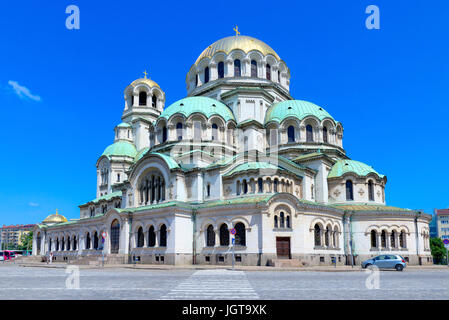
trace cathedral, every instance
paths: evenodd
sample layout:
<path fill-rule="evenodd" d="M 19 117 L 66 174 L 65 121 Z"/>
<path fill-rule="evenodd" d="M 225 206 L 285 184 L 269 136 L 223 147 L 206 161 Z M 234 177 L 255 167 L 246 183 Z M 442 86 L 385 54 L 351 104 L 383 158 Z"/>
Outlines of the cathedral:
<path fill-rule="evenodd" d="M 384 253 L 400 254 L 410 264 L 432 264 L 429 242 L 429 224 L 431 216 L 420 211 L 387 206 L 385 189 L 388 178 L 369 165 L 349 158 L 343 146 L 343 124 L 328 113 L 323 107 L 308 101 L 294 99 L 289 92 L 291 73 L 287 65 L 269 45 L 257 39 L 237 33 L 213 43 L 204 50 L 189 69 L 186 78 L 187 96 L 167 106 L 165 93 L 158 83 L 145 76 L 130 83 L 124 90 L 124 107 L 121 122 L 115 127 L 113 144 L 107 146 L 96 162 L 97 174 L 96 198 L 80 205 L 80 218 L 69 220 L 57 213 L 49 216 L 34 228 L 33 254 L 40 256 L 52 252 L 55 261 L 67 261 L 81 264 L 96 261 L 104 254 L 106 263 L 132 263 L 181 265 L 194 264 L 267 266 L 285 263 L 295 266 L 336 265 L 358 265 L 367 258 Z"/>

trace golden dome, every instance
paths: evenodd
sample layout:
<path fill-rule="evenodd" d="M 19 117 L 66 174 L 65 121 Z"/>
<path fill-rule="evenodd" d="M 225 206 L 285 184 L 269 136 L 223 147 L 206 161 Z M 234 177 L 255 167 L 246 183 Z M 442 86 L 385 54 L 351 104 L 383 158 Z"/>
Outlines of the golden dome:
<path fill-rule="evenodd" d="M 158 84 L 154 81 L 150 79 L 146 78 L 139 78 L 141 79 L 134 80 L 131 84 L 131 86 L 135 86 L 139 84 L 144 83 L 148 85 L 149 87 L 153 87 L 155 86 L 160 88 Z"/>
<path fill-rule="evenodd" d="M 43 220 L 44 225 L 45 224 L 51 224 L 67 222 L 68 221 L 64 216 L 60 215 L 57 213 L 49 215 L 45 220 Z"/>
<path fill-rule="evenodd" d="M 269 46 L 263 42 L 259 40 L 252 37 L 239 35 L 240 36 L 232 36 L 221 39 L 215 42 L 205 49 L 198 58 L 194 64 L 198 64 L 202 59 L 207 57 L 210 58 L 217 52 L 223 52 L 227 54 L 236 49 L 239 49 L 247 53 L 251 51 L 256 50 L 260 52 L 265 56 L 269 54 L 273 55 L 277 60 L 281 60 L 277 53 Z"/>

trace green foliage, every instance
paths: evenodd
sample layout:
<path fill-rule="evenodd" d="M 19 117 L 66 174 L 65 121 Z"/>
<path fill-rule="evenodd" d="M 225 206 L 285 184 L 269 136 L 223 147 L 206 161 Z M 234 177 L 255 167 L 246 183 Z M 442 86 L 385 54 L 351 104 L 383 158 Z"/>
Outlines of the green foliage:
<path fill-rule="evenodd" d="M 444 246 L 442 239 L 438 238 L 430 238 L 430 243 L 431 253 L 433 257 L 436 264 L 445 264 L 447 263 L 446 259 L 447 255 L 447 251 Z"/>
<path fill-rule="evenodd" d="M 31 230 L 31 232 L 24 234 L 21 236 L 21 240 L 22 244 L 16 249 L 21 250 L 32 250 L 33 237 L 33 233 Z"/>

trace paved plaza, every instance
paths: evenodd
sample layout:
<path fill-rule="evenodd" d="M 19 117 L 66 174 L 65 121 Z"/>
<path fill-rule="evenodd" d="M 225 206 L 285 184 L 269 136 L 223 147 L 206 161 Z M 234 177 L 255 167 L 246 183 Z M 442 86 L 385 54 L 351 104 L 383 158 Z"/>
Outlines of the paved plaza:
<path fill-rule="evenodd" d="M 149 299 L 153 300 L 190 299 L 224 300 L 289 299 L 301 300 L 322 299 L 449 299 L 449 269 L 434 270 L 410 269 L 402 272 L 390 271 L 379 271 L 378 276 L 370 271 L 340 272 L 296 271 L 249 271 L 222 269 L 199 270 L 191 269 L 157 270 L 135 270 L 124 268 L 85 268 L 77 269 L 34 267 L 24 267 L 16 265 L 0 265 L 0 299 Z"/>

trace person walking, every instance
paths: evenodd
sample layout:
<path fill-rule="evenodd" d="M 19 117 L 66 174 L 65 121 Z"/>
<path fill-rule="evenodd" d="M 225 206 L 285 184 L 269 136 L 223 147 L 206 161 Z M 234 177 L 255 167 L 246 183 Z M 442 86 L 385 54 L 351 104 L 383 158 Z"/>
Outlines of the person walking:
<path fill-rule="evenodd" d="M 53 254 L 54 253 L 50 252 L 49 257 L 49 262 L 51 265 L 53 258 Z"/>

